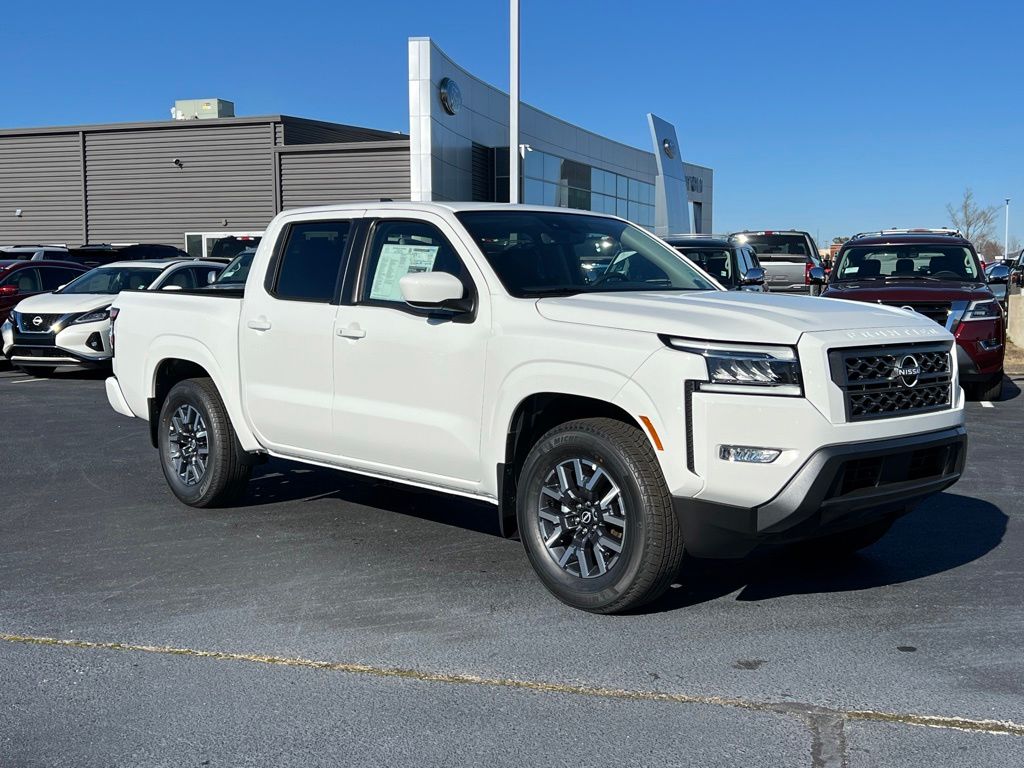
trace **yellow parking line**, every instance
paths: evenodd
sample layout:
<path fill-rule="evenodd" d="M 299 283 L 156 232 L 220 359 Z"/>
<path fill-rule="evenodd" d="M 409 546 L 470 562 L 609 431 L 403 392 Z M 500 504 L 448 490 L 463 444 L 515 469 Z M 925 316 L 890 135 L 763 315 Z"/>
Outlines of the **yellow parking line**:
<path fill-rule="evenodd" d="M 790 715 L 823 713 L 836 715 L 852 720 L 891 723 L 1003 735 L 1024 736 L 1024 724 L 1007 721 L 909 713 L 897 713 L 867 710 L 839 710 L 792 703 L 776 703 L 728 697 L 682 694 L 503 678 L 493 678 L 461 673 L 430 672 L 412 669 L 259 654 L 201 650 L 181 647 L 142 645 L 117 642 L 102 642 L 0 633 L 0 641 L 19 644 L 85 649 L 159 654 L 314 669 L 387 678 L 399 678 L 427 682 L 508 688 L 544 693 L 555 693 L 631 701 L 698 704 Z"/>

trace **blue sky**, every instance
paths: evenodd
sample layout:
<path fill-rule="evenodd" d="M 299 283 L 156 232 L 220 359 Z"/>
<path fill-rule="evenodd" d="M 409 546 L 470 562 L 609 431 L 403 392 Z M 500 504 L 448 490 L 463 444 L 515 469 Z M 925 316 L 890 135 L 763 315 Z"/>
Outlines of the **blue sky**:
<path fill-rule="evenodd" d="M 676 124 L 684 158 L 715 168 L 715 229 L 803 227 L 827 244 L 833 235 L 886 226 L 944 225 L 946 203 L 958 200 L 967 185 L 985 205 L 1011 197 L 1010 234 L 1024 240 L 1024 56 L 1020 41 L 1024 23 L 1024 3 L 915 1 L 787 2 L 660 0 L 522 0 L 522 99 L 558 116 L 626 143 L 648 147 L 645 114 L 651 110 Z M 6 4 L 0 127 L 165 119 L 173 99 L 217 96 L 235 101 L 238 114 L 280 113 L 407 131 L 406 38 L 429 35 L 456 60 L 487 81 L 508 88 L 506 0 L 288 2 L 69 3 L 59 2 Z"/>

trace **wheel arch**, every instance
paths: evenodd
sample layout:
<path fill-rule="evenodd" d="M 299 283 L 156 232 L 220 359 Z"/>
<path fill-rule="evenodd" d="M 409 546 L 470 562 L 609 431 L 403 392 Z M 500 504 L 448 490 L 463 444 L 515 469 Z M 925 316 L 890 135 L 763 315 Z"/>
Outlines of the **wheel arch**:
<path fill-rule="evenodd" d="M 232 399 L 230 390 L 226 389 L 220 370 L 206 361 L 200 362 L 189 355 L 163 357 L 153 365 L 147 402 L 151 444 L 158 447 L 157 431 L 160 411 L 168 394 L 175 385 L 184 380 L 194 378 L 209 378 L 213 383 L 224 405 L 233 428 L 243 449 L 250 452 L 260 450 L 261 446 L 238 411 L 237 397 Z"/>
<path fill-rule="evenodd" d="M 507 538 L 516 535 L 516 504 L 519 473 L 530 450 L 543 435 L 560 424 L 584 418 L 609 418 L 628 424 L 644 431 L 644 427 L 638 419 L 623 408 L 607 400 L 581 394 L 549 391 L 533 393 L 522 398 L 513 411 L 507 425 L 504 447 L 497 468 L 499 522 L 501 534 Z"/>

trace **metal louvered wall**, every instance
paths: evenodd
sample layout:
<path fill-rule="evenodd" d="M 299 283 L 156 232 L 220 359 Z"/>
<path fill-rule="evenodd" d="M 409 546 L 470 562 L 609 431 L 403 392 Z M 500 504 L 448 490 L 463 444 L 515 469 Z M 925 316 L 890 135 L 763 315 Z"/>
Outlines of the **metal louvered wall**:
<path fill-rule="evenodd" d="M 324 204 L 373 200 L 388 198 L 395 200 L 410 200 L 410 160 L 408 139 L 398 141 L 346 143 L 279 147 L 276 151 L 280 164 L 281 209 Z"/>
<path fill-rule="evenodd" d="M 83 236 L 83 211 L 81 137 L 79 133 L 13 136 L 0 141 L 0 244 L 80 243 Z"/>
<path fill-rule="evenodd" d="M 0 130 L 0 244 L 134 242 L 164 243 L 185 246 L 185 232 L 261 231 L 282 207 L 381 198 L 410 199 L 409 137 L 376 130 L 277 115 L 265 117 Z"/>
<path fill-rule="evenodd" d="M 89 239 L 95 242 L 131 241 L 182 244 L 185 231 L 262 229 L 274 214 L 273 169 L 268 152 L 274 139 L 272 125 L 251 125 L 200 127 L 185 130 L 170 128 L 131 132 L 90 133 L 86 135 L 86 175 Z"/>

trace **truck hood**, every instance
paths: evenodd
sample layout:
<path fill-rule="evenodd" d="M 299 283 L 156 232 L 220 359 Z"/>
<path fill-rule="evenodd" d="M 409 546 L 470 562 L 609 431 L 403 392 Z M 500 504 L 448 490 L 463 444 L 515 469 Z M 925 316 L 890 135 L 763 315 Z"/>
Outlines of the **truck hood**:
<path fill-rule="evenodd" d="M 13 310 L 20 313 L 61 314 L 80 313 L 102 308 L 107 306 L 117 299 L 116 295 L 102 294 L 63 294 L 48 293 L 37 295 L 24 299 Z"/>
<path fill-rule="evenodd" d="M 665 292 L 593 293 L 537 299 L 537 309 L 540 315 L 553 321 L 622 329 L 710 340 L 760 343 L 795 344 L 804 332 L 901 327 L 934 327 L 933 321 L 896 308 L 800 296 L 789 296 L 735 292 L 708 291 L 691 293 Z"/>
<path fill-rule="evenodd" d="M 825 294 L 829 298 L 840 298 L 849 300 L 891 303 L 904 302 L 940 302 L 965 301 L 991 299 L 994 295 L 988 285 L 983 283 L 952 281 L 932 281 L 916 279 L 892 279 L 883 281 L 841 281 L 829 284 Z"/>

